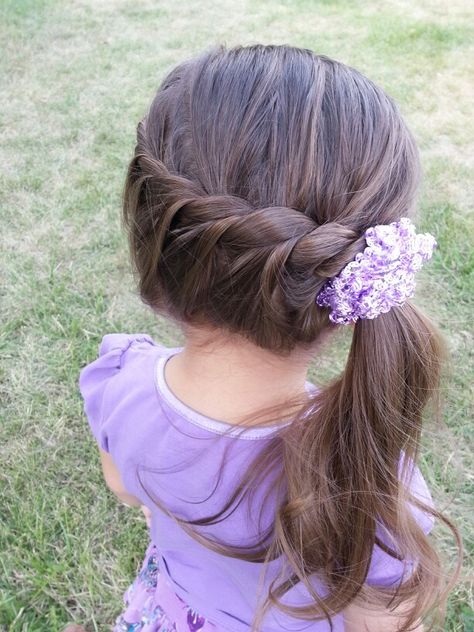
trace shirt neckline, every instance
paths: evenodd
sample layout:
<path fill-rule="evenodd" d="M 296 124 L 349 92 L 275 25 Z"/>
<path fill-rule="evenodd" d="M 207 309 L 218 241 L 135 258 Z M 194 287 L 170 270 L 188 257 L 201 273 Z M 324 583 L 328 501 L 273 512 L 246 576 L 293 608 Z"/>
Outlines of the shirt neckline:
<path fill-rule="evenodd" d="M 158 358 L 155 371 L 156 387 L 159 394 L 164 401 L 177 413 L 191 423 L 204 429 L 217 434 L 250 440 L 263 439 L 278 432 L 278 430 L 289 425 L 292 419 L 274 425 L 255 427 L 245 427 L 239 426 L 206 416 L 192 408 L 183 402 L 172 392 L 167 383 L 164 375 L 166 362 L 174 355 L 182 351 L 183 347 L 169 349 L 167 354 Z M 306 389 L 309 393 L 317 388 L 311 382 L 305 381 Z"/>

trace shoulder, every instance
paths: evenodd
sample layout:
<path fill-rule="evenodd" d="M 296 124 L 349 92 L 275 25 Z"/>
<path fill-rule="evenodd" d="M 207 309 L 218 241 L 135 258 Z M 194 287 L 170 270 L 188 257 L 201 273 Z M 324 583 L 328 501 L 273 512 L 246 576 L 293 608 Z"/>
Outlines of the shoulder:
<path fill-rule="evenodd" d="M 408 492 L 408 509 L 420 528 L 426 536 L 432 531 L 435 521 L 433 515 L 417 504 L 420 503 L 432 509 L 435 507 L 428 485 L 418 466 L 411 460 L 406 459 L 402 454 L 399 473 L 401 483 Z M 394 558 L 376 543 L 373 551 L 367 579 L 368 584 L 372 585 L 393 586 L 401 580 L 409 579 L 417 560 L 406 560 Z M 389 548 L 397 550 L 397 544 L 395 539 L 382 524 L 378 524 L 376 533 L 380 541 Z"/>
<path fill-rule="evenodd" d="M 405 453 L 402 452 L 399 465 L 399 477 L 401 485 L 408 491 L 408 507 L 419 527 L 427 534 L 434 528 L 434 517 L 429 513 L 417 504 L 420 503 L 434 509 L 434 502 L 428 485 L 418 465 L 411 459 L 406 457 Z"/>
<path fill-rule="evenodd" d="M 105 335 L 100 343 L 97 358 L 82 369 L 80 373 L 79 383 L 81 392 L 92 384 L 106 384 L 109 380 L 129 366 L 143 364 L 150 359 L 166 355 L 170 351 L 167 347 L 157 344 L 148 334 L 131 334 L 115 333 Z M 128 372 L 130 380 L 134 378 L 134 372 Z"/>
<path fill-rule="evenodd" d="M 147 388 L 151 396 L 154 394 L 154 379 L 153 366 L 157 359 L 167 355 L 173 350 L 157 343 L 147 334 L 133 334 L 115 333 L 104 336 L 99 346 L 98 357 L 81 370 L 79 380 L 79 387 L 84 403 L 84 409 L 93 433 L 103 449 L 108 451 L 108 447 L 103 434 L 104 423 L 110 412 L 137 391 L 143 397 Z"/>
<path fill-rule="evenodd" d="M 159 355 L 166 355 L 168 348 L 155 342 L 148 334 L 139 333 L 135 334 L 113 333 L 104 336 L 99 346 L 98 357 L 99 360 L 103 358 L 111 361 L 110 364 L 117 365 L 116 368 L 121 368 L 127 360 L 132 359 L 137 357 L 150 356 L 150 354 Z"/>

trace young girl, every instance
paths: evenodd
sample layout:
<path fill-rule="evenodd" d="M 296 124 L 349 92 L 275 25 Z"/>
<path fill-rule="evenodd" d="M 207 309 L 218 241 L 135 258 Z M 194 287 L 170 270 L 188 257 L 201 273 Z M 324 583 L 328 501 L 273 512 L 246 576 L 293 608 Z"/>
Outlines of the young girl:
<path fill-rule="evenodd" d="M 286 46 L 252 46 L 214 50 L 180 65 L 167 76 L 138 128 L 137 146 L 126 179 L 123 210 L 142 299 L 157 313 L 166 315 L 183 329 L 185 346 L 169 349 L 144 334 L 109 334 L 103 339 L 97 359 L 82 370 L 80 384 L 90 425 L 99 445 L 106 483 L 124 503 L 146 507 L 152 535 L 141 571 L 125 594 L 125 609 L 115 623 L 114 631 L 227 632 L 301 630 L 316 632 L 422 630 L 422 618 L 446 597 L 438 555 L 428 537 L 435 516 L 456 530 L 434 507 L 424 480 L 416 466 L 423 408 L 436 391 L 440 365 L 440 342 L 430 323 L 408 300 L 414 293 L 414 275 L 436 246 L 431 236 L 417 234 L 411 219 L 420 172 L 415 143 L 392 99 L 356 70 L 310 51 Z M 309 362 L 325 353 L 321 342 L 347 324 L 352 327 L 352 344 L 343 374 L 331 384 L 314 386 L 306 380 Z"/>

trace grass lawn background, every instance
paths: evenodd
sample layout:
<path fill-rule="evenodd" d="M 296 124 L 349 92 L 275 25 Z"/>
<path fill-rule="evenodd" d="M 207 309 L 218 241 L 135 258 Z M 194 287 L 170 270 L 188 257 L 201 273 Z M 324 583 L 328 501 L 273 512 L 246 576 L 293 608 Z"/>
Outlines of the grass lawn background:
<path fill-rule="evenodd" d="M 121 593 L 133 577 L 146 545 L 146 531 L 138 512 L 119 506 L 102 482 L 96 448 L 89 434 L 77 388 L 79 368 L 96 357 L 98 343 L 104 333 L 146 331 L 165 344 L 179 344 L 180 336 L 169 324 L 155 318 L 138 302 L 129 273 L 125 241 L 120 229 L 120 198 L 126 165 L 133 148 L 136 127 L 164 73 L 176 63 L 211 44 L 286 43 L 308 47 L 359 68 L 397 99 L 420 144 L 425 177 L 420 196 L 420 227 L 434 232 L 440 246 L 420 285 L 416 300 L 434 316 L 447 338 L 452 358 L 443 387 L 445 403 L 443 424 L 427 419 L 420 465 L 436 501 L 459 526 L 466 546 L 465 578 L 472 572 L 473 528 L 472 407 L 473 221 L 472 217 L 474 136 L 472 113 L 473 91 L 472 73 L 474 12 L 467 0 L 397 1 L 237 0 L 163 1 L 131 0 L 0 0 L 1 257 L 0 334 L 1 373 L 0 481 L 0 631 L 54 632 L 70 621 L 85 622 L 89 630 L 106 630 L 120 609 Z M 474 620 L 469 582 L 463 579 L 450 598 L 446 629 L 450 632 L 473 632 Z M 311 379 L 320 382 L 340 370 L 345 344 L 344 339 L 324 361 L 313 365 Z M 448 564 L 453 558 L 454 546 L 444 530 L 435 531 Z"/>

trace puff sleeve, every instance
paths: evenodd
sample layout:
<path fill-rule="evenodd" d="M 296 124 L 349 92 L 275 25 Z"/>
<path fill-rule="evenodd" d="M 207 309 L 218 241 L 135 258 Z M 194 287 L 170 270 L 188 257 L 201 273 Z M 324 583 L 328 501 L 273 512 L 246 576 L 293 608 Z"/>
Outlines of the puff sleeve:
<path fill-rule="evenodd" d="M 147 334 L 108 334 L 103 337 L 99 350 L 98 358 L 83 368 L 80 373 L 79 382 L 79 387 L 84 403 L 84 410 L 92 432 L 98 444 L 104 451 L 109 452 L 108 437 L 104 425 L 110 410 L 114 403 L 110 397 L 111 389 L 114 379 L 122 369 L 127 351 L 132 345 L 143 343 L 147 345 L 156 345 Z"/>

